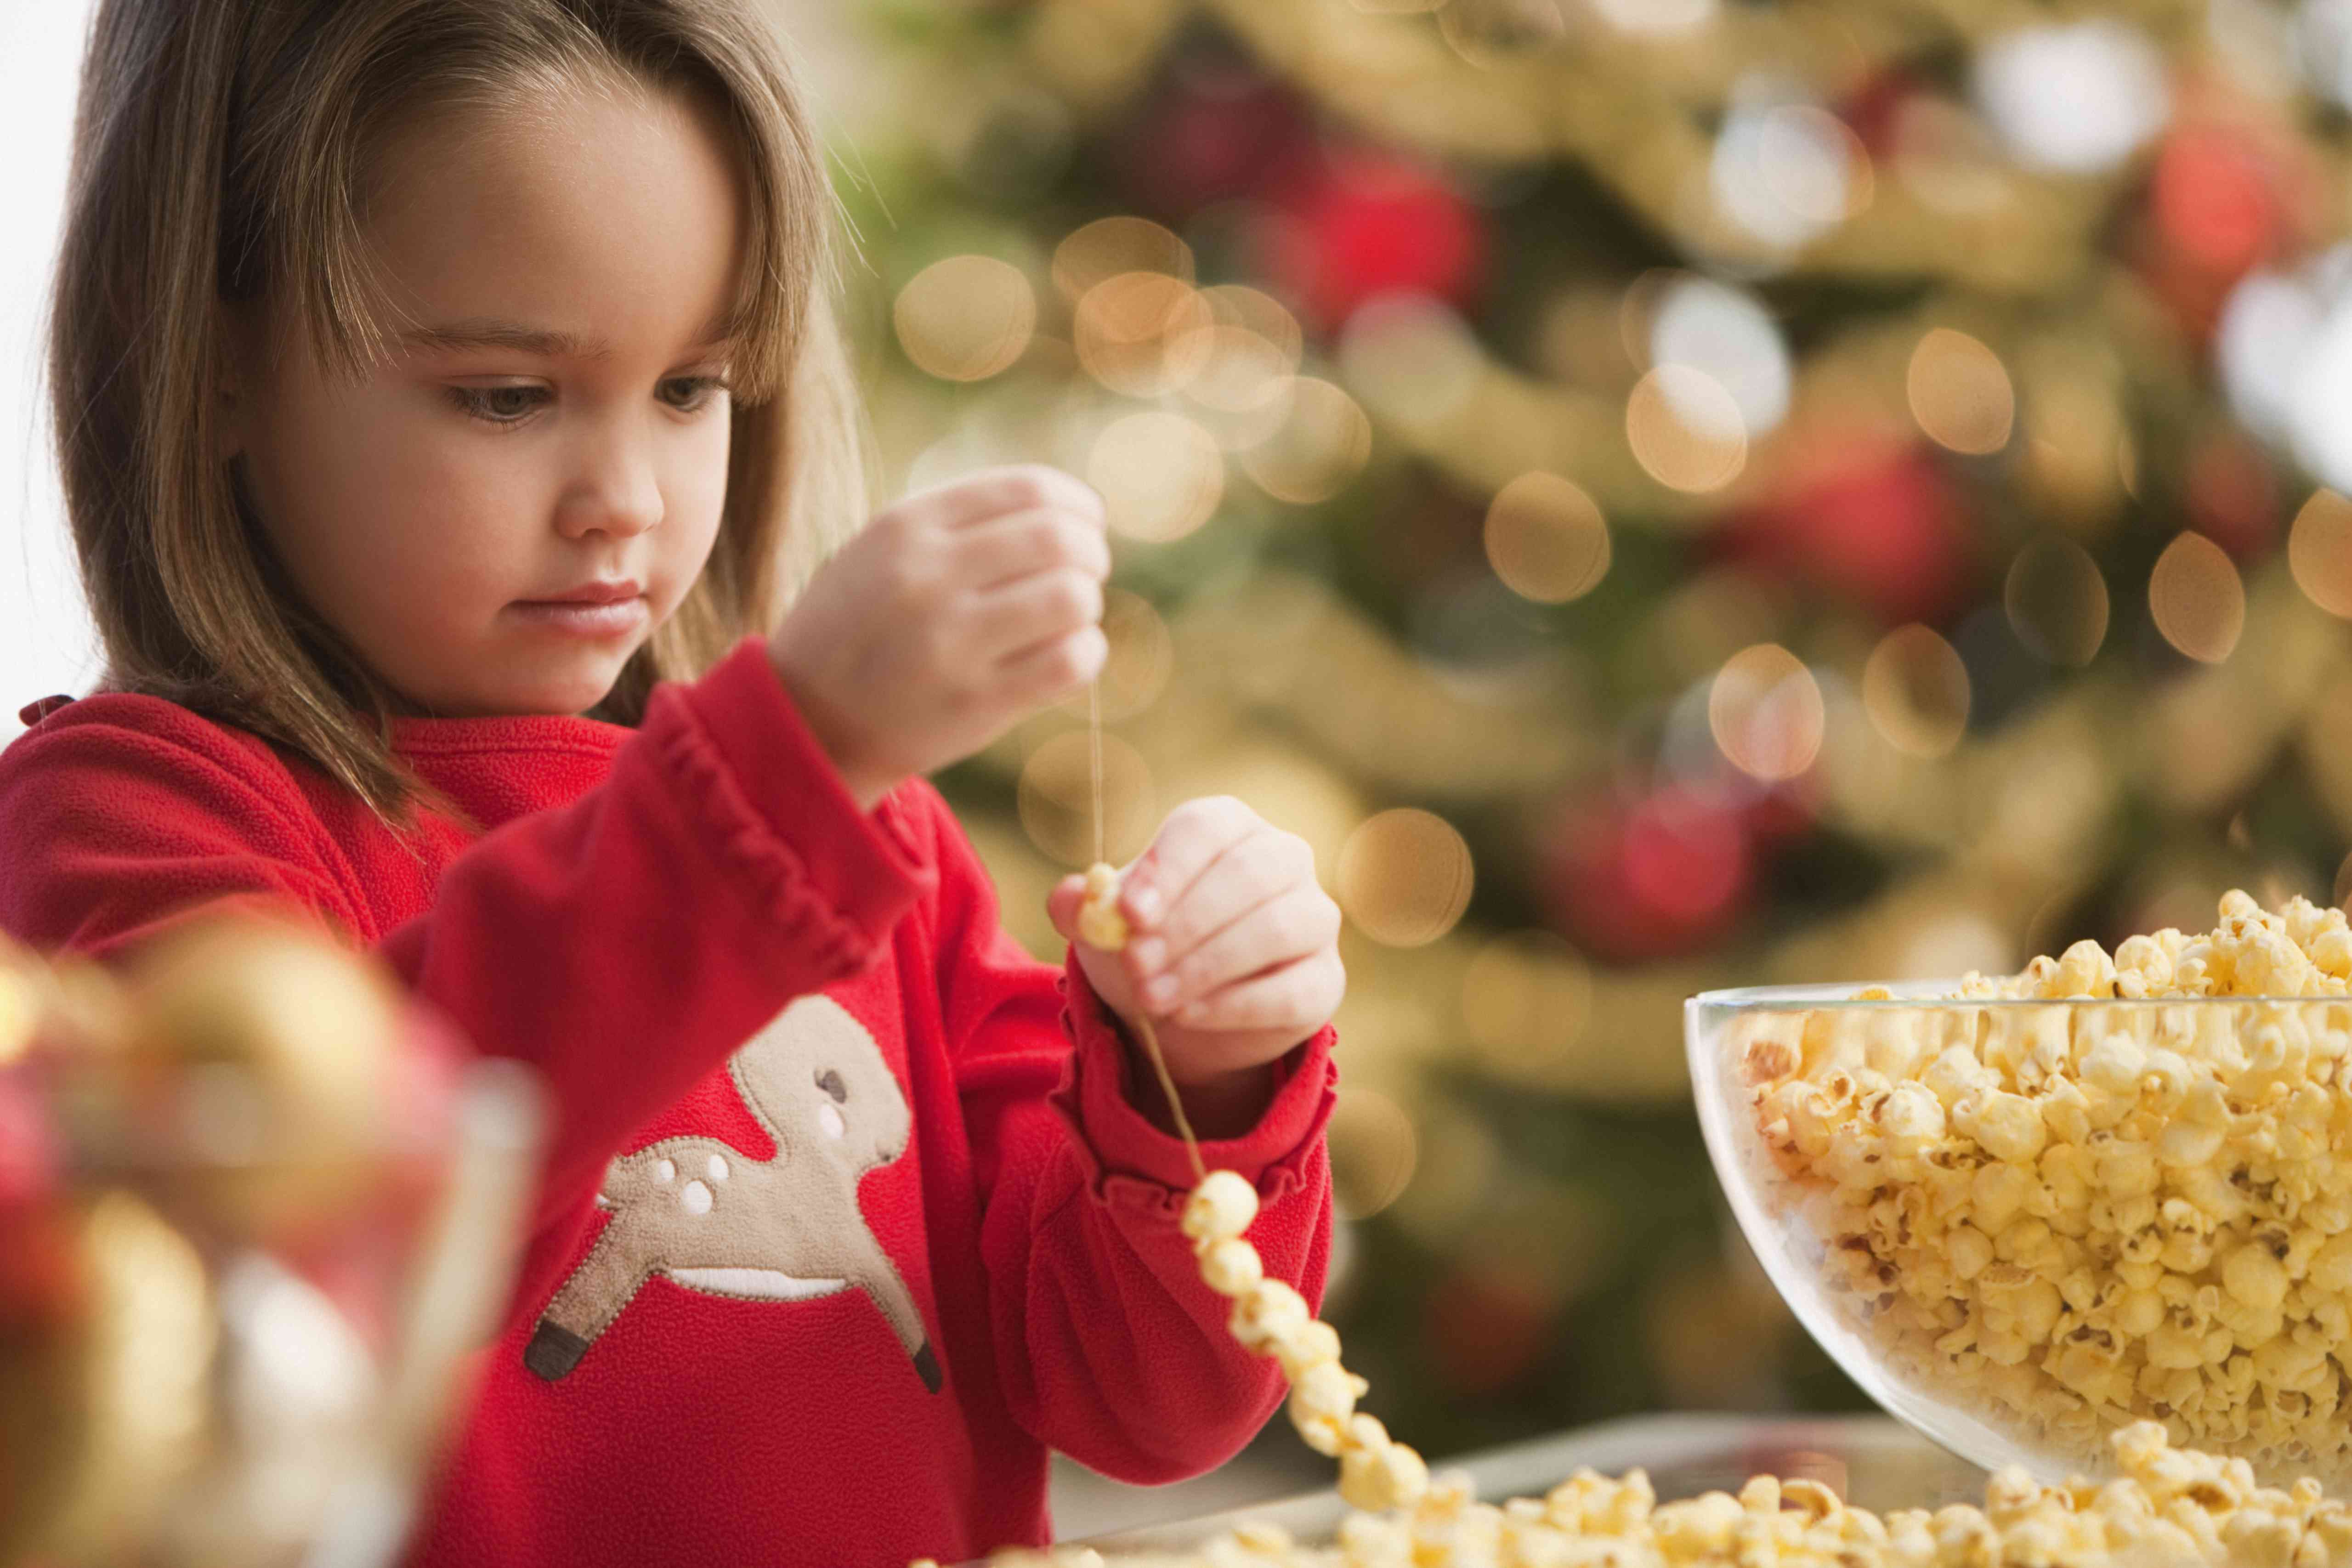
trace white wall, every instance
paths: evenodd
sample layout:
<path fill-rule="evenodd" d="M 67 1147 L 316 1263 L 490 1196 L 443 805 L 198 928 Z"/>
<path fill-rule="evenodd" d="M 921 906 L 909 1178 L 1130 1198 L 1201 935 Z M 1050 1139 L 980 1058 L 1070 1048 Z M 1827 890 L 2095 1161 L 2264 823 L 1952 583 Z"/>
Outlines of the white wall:
<path fill-rule="evenodd" d="M 74 90 L 90 0 L 0 0 L 0 745 L 18 733 L 17 708 L 50 692 L 85 692 L 97 669 L 94 635 L 83 611 L 66 536 L 41 392 L 38 341 L 64 192 Z"/>

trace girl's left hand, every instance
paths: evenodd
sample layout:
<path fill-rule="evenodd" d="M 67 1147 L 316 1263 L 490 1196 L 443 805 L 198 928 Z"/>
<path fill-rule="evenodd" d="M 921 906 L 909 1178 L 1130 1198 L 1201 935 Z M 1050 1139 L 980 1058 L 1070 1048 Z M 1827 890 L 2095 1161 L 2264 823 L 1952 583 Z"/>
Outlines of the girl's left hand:
<path fill-rule="evenodd" d="M 1276 830 L 1237 799 L 1211 796 L 1185 802 L 1170 812 L 1150 847 L 1122 873 L 1118 904 L 1131 928 L 1128 946 L 1118 953 L 1088 946 L 1076 933 L 1085 878 L 1064 878 L 1048 898 L 1048 914 L 1055 928 L 1075 946 L 1088 980 L 1108 1006 L 1132 1027 L 1148 1010 L 1171 1076 L 1192 1103 L 1196 1092 L 1209 1101 L 1265 1082 L 1264 1069 L 1323 1028 L 1345 993 L 1345 973 L 1337 947 L 1341 911 L 1317 882 L 1311 845 L 1295 834 Z"/>

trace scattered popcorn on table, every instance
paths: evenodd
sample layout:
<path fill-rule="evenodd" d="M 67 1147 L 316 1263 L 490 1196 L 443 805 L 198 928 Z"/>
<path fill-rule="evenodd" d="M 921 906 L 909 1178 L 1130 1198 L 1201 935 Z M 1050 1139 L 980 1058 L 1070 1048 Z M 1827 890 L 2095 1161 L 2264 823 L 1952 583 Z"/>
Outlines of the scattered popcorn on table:
<path fill-rule="evenodd" d="M 2259 1469 L 2352 1469 L 2352 936 L 2343 912 L 2294 898 L 2278 914 L 2233 891 L 2210 936 L 2166 930 L 2124 941 L 2112 956 L 2087 940 L 2001 978 L 1968 976 L 1958 998 L 1997 1005 L 1821 1009 L 1756 1015 L 1732 1044 L 1773 1169 L 1765 1190 L 1853 1323 L 1897 1375 L 2078 1464 L 2097 1461 L 2102 1435 L 2137 1420 L 2157 1420 L 2173 1442 L 2242 1456 Z M 2015 1006 L 2084 998 L 2146 1001 L 2140 1006 Z"/>
<path fill-rule="evenodd" d="M 1543 1497 L 1492 1505 L 1477 1502 L 1461 1480 L 1441 1478 L 1408 1512 L 1349 1514 L 1328 1545 L 1300 1545 L 1275 1526 L 1247 1523 L 1189 1553 L 1101 1557 L 1084 1548 L 998 1552 L 995 1568 L 1753 1568 L 1765 1564 L 1831 1568 L 2345 1568 L 2352 1563 L 2352 1506 L 2326 1499 L 2317 1482 L 2304 1479 L 2284 1489 L 2258 1486 L 2246 1461 L 2169 1448 L 2160 1425 L 2137 1422 L 2109 1438 L 2120 1479 L 2044 1487 L 2014 1469 L 1990 1478 L 1983 1505 L 1876 1512 L 1850 1507 L 1821 1481 L 1758 1476 L 1739 1490 L 1659 1504 L 1642 1470 L 1613 1479 L 1580 1470 Z"/>

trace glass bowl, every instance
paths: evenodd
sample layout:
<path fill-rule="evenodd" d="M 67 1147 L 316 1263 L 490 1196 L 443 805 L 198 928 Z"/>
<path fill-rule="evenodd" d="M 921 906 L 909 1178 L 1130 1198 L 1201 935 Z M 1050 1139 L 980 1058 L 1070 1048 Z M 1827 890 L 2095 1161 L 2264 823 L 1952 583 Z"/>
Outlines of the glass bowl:
<path fill-rule="evenodd" d="M 1803 1326 L 1877 1405 L 1986 1469 L 2018 1464 L 2045 1481 L 2114 1475 L 2107 1436 L 2135 1420 L 2163 1422 L 2174 1444 L 2245 1458 L 2273 1485 L 2308 1473 L 2336 1490 L 2352 1478 L 2352 998 L 2222 998 L 2147 1000 L 1954 998 L 1958 981 L 1918 981 L 1863 1000 L 1856 986 L 1774 987 L 1706 992 L 1685 1002 L 1686 1041 L 1696 1104 L 1718 1178 L 1750 1246 Z"/>
<path fill-rule="evenodd" d="M 431 1014 L 395 999 L 358 1019 L 347 1006 L 372 972 L 362 959 L 222 924 L 196 934 L 183 952 L 205 973 L 127 988 L 96 967 L 0 949 L 0 1564 L 382 1568 L 397 1555 L 473 1353 L 495 1331 L 537 1174 L 544 1100 L 530 1069 L 473 1055 Z M 384 1069 L 362 1077 L 341 1066 L 356 1059 Z M 247 1049 L 274 1028 L 281 1051 Z"/>

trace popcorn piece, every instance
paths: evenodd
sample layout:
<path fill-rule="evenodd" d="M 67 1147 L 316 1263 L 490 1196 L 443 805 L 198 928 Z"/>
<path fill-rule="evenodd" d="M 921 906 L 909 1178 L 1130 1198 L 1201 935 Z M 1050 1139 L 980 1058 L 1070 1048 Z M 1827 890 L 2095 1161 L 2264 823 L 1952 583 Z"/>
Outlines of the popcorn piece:
<path fill-rule="evenodd" d="M 1255 1187 L 1235 1171 L 1211 1171 L 1188 1197 L 1180 1226 L 1185 1235 L 1200 1245 L 1243 1236 L 1258 1211 L 1258 1198 Z"/>
<path fill-rule="evenodd" d="M 1255 1249 L 1247 1240 L 1231 1237 L 1210 1244 L 1201 1255 L 1201 1274 L 1205 1282 L 1219 1294 L 1232 1298 L 1244 1297 L 1265 1279 L 1263 1263 Z"/>
<path fill-rule="evenodd" d="M 1357 1398 L 1370 1389 L 1366 1380 L 1348 1373 L 1335 1361 L 1315 1365 L 1295 1380 L 1287 1408 L 1291 1421 L 1308 1446 L 1328 1456 L 1339 1457 L 1346 1445 L 1348 1427 Z"/>
<path fill-rule="evenodd" d="M 1411 1506 L 1420 1500 L 1430 1480 L 1426 1464 L 1412 1448 L 1390 1439 L 1375 1418 L 1359 1415 L 1349 1427 L 1349 1442 L 1340 1456 L 1339 1494 L 1350 1506 L 1372 1512 Z"/>
<path fill-rule="evenodd" d="M 1274 1352 L 1286 1380 L 1295 1384 L 1312 1367 L 1339 1360 L 1341 1346 L 1336 1331 L 1319 1320 L 1311 1320 L 1286 1336 L 1275 1345 Z M 2352 1254 L 2352 1243 L 2347 1243 L 2347 1254 Z"/>
<path fill-rule="evenodd" d="M 1295 1289 L 1280 1280 L 1264 1279 L 1238 1300 L 1228 1322 L 1229 1332 L 1246 1348 L 1259 1354 L 1271 1354 L 1276 1344 L 1304 1326 L 1312 1317 L 1303 1299 Z"/>
<path fill-rule="evenodd" d="M 1108 952 L 1124 949 L 1130 934 L 1128 922 L 1116 904 L 1120 882 L 1118 871 L 1107 863 L 1097 862 L 1087 870 L 1084 899 L 1076 919 L 1080 936 L 1088 945 Z"/>

